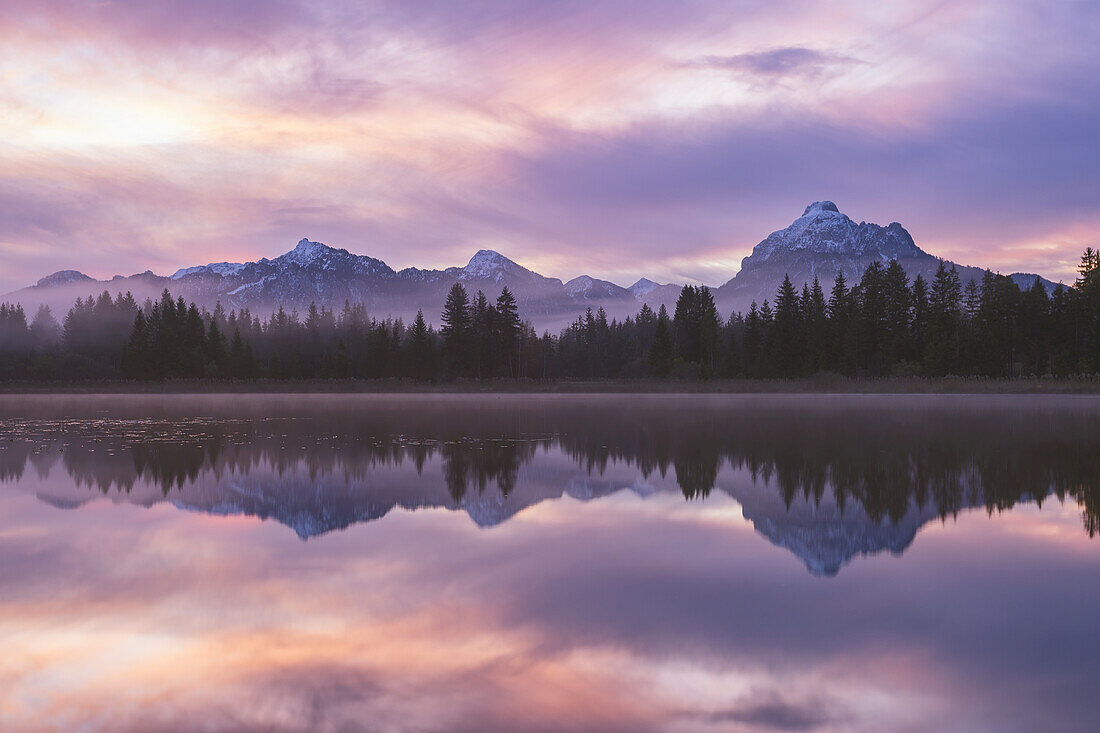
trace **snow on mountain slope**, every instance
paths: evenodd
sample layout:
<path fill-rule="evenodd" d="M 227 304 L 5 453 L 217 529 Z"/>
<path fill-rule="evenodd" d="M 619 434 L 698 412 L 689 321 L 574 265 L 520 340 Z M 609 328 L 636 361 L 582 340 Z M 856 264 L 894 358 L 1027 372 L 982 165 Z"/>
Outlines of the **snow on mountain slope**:
<path fill-rule="evenodd" d="M 599 280 L 587 275 L 582 275 L 567 282 L 564 286 L 566 291 L 572 298 L 582 300 L 599 300 L 613 298 L 620 298 L 633 299 L 633 294 L 628 290 L 608 281 Z"/>
<path fill-rule="evenodd" d="M 807 206 L 802 215 L 785 228 L 771 233 L 754 248 L 751 254 L 743 259 L 741 269 L 731 280 L 714 291 L 721 312 L 747 311 L 753 300 L 760 304 L 766 299 L 772 300 L 785 275 L 789 275 L 797 289 L 817 278 L 828 294 L 837 273 L 843 273 L 850 286 L 855 284 L 871 262 L 887 263 L 897 260 L 912 281 L 919 275 L 930 282 L 942 260 L 918 248 L 906 228 L 896 222 L 885 226 L 864 222 L 856 223 L 830 201 L 817 201 Z M 963 284 L 972 279 L 980 281 L 984 271 L 980 268 L 961 266 L 947 261 L 948 266 L 956 266 Z M 1019 284 L 1024 281 L 1029 288 L 1036 276 L 1017 273 L 1011 276 Z M 1055 285 L 1043 280 L 1049 290 Z"/>
<path fill-rule="evenodd" d="M 234 263 L 222 262 L 220 263 L 211 263 L 206 265 L 189 267 L 178 270 L 169 277 L 170 280 L 178 280 L 189 275 L 206 274 L 211 274 L 225 277 L 239 274 L 241 270 L 246 266 L 242 263 Z"/>
<path fill-rule="evenodd" d="M 212 309 L 218 301 L 226 308 L 248 308 L 258 315 L 280 307 L 302 311 L 312 302 L 338 309 L 347 301 L 364 303 L 373 316 L 411 319 L 420 308 L 431 321 L 454 283 L 463 283 L 472 297 L 480 289 L 493 301 L 506 285 L 514 294 L 522 312 L 539 330 L 560 328 L 588 308 L 604 307 L 610 318 L 625 319 L 645 303 L 656 311 L 662 304 L 672 310 L 682 288 L 677 284 L 662 285 L 643 277 L 628 288 L 584 274 L 565 283 L 526 268 L 494 250 L 481 249 L 463 266 L 437 270 L 410 267 L 396 272 L 383 261 L 302 238 L 293 249 L 275 258 L 241 263 L 221 262 L 179 269 L 168 278 L 148 272 L 101 282 L 69 269 L 41 278 L 36 285 L 1 297 L 22 304 L 30 312 L 42 303 L 64 313 L 77 297 L 131 291 L 138 300 L 159 297 L 163 289 Z M 812 202 L 790 226 L 771 233 L 754 248 L 735 277 L 713 291 L 723 319 L 733 310 L 746 311 L 753 300 L 774 299 L 776 289 L 787 273 L 798 288 L 818 277 L 827 292 L 839 271 L 854 285 L 870 262 L 899 261 L 912 280 L 919 274 L 929 281 L 942 260 L 919 249 L 905 228 L 896 222 L 885 226 L 851 220 L 831 201 Z M 982 269 L 958 266 L 961 281 L 982 278 Z M 1037 276 L 1018 272 L 1010 276 L 1021 287 L 1032 287 Z"/>

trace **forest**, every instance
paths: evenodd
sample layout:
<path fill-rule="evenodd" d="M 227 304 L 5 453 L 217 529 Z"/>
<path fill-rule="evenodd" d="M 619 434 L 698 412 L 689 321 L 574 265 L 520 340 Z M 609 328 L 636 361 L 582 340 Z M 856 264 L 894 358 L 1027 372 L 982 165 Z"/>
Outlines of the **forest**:
<path fill-rule="evenodd" d="M 558 334 L 538 333 L 523 318 L 515 297 L 506 287 L 495 301 L 454 284 L 442 306 L 437 330 L 420 311 L 412 323 L 372 317 L 361 304 L 347 303 L 339 310 L 311 305 L 306 314 L 280 309 L 265 318 L 244 310 L 202 309 L 165 291 L 159 300 L 139 303 L 128 293 L 79 299 L 60 321 L 44 306 L 30 320 L 20 305 L 0 304 L 0 381 L 55 382 L 106 380 L 400 379 L 427 382 L 482 380 L 777 379 L 832 374 L 861 378 L 975 376 L 998 378 L 1095 375 L 1100 372 L 1100 253 L 1090 248 L 1084 252 L 1075 284 L 1047 291 L 1039 281 L 1022 290 L 1010 278 L 987 271 L 979 282 L 961 283 L 956 269 L 941 264 L 932 281 L 910 280 L 899 263 L 872 263 L 854 284 L 838 273 L 833 283 L 796 286 L 786 277 L 773 298 L 722 320 L 708 287 L 685 285 L 672 314 L 643 305 L 636 315 L 619 321 L 591 308 Z"/>

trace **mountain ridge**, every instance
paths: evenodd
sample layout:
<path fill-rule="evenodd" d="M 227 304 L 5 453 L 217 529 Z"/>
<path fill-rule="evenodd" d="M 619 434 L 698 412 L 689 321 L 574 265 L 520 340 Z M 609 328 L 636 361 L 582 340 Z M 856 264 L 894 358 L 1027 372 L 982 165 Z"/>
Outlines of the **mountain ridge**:
<path fill-rule="evenodd" d="M 313 302 L 336 309 L 346 301 L 363 302 L 374 315 L 409 319 L 422 308 L 431 321 L 453 283 L 462 283 L 472 293 L 480 289 L 494 299 L 506 285 L 514 294 L 524 316 L 541 329 L 557 328 L 569 323 L 588 308 L 604 308 L 610 318 L 623 319 L 647 304 L 656 311 L 662 304 L 672 311 L 682 286 L 658 283 L 643 276 L 628 288 L 584 273 L 566 282 L 536 273 L 493 249 L 479 249 L 464 266 L 453 266 L 440 270 L 409 267 L 397 271 L 379 259 L 303 238 L 292 249 L 272 259 L 262 258 L 253 262 L 219 262 L 181 268 L 166 277 L 147 272 L 100 282 L 76 270 L 62 270 L 42 278 L 35 285 L 2 296 L 33 308 L 43 304 L 66 310 L 76 298 L 95 294 L 91 290 L 130 291 L 139 299 L 158 297 L 163 288 L 210 309 L 220 302 L 224 307 L 261 312 L 284 308 L 304 310 Z M 766 236 L 742 261 L 741 270 L 713 291 L 723 319 L 735 311 L 746 312 L 753 301 L 772 299 L 785 274 L 798 288 L 818 277 L 826 291 L 839 271 L 853 284 L 871 261 L 899 261 L 912 280 L 919 274 L 929 281 L 941 261 L 958 268 L 961 281 L 980 280 L 984 270 L 943 260 L 919 248 L 902 224 L 855 223 L 830 200 L 812 202 L 793 223 Z M 1038 276 L 1027 272 L 1010 275 L 1021 288 L 1031 287 Z M 1048 291 L 1055 286 L 1051 281 L 1039 278 Z"/>
<path fill-rule="evenodd" d="M 884 226 L 866 222 L 855 223 L 831 201 L 823 200 L 808 204 L 802 215 L 785 228 L 772 232 L 744 258 L 736 275 L 714 290 L 716 303 L 723 312 L 734 311 L 746 312 L 754 301 L 759 305 L 766 299 L 774 300 L 777 285 L 788 275 L 797 289 L 817 278 L 827 294 L 837 273 L 842 271 L 851 286 L 857 282 L 868 265 L 875 261 L 882 263 L 897 261 L 912 281 L 919 275 L 929 283 L 942 262 L 957 269 L 962 284 L 972 279 L 980 283 L 985 269 L 958 264 L 930 254 L 918 247 L 909 232 L 897 221 Z M 1038 277 L 1048 292 L 1056 286 L 1053 282 L 1032 273 L 1013 273 L 1009 276 L 1022 289 L 1030 288 Z"/>

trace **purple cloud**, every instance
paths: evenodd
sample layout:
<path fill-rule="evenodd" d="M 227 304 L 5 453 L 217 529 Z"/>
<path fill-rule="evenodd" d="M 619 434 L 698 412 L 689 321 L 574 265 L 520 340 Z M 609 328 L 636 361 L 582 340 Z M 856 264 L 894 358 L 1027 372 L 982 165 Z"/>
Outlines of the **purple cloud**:
<path fill-rule="evenodd" d="M 796 76 L 814 78 L 824 75 L 828 72 L 837 73 L 844 67 L 860 63 L 857 59 L 838 53 L 803 47 L 793 46 L 725 56 L 707 55 L 687 65 L 694 67 L 728 71 L 758 83 L 774 84 L 786 77 Z"/>

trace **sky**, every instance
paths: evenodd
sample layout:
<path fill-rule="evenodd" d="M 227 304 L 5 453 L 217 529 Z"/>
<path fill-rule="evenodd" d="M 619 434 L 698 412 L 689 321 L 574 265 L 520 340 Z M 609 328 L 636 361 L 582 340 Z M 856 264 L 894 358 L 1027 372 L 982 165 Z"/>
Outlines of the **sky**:
<path fill-rule="evenodd" d="M 660 281 L 721 283 L 731 278 L 757 241 L 792 222 L 812 200 L 830 199 L 857 221 L 902 222 L 924 250 L 964 263 L 1070 281 L 1083 248 L 1100 244 L 1100 8 L 1096 0 L 894 0 L 769 0 L 559 0 L 367 2 L 344 0 L 4 0 L 0 19 L 0 293 L 19 288 L 59 269 L 77 269 L 95 277 L 278 256 L 304 237 L 382 259 L 395 268 L 460 266 L 479 248 L 494 249 L 543 274 L 567 279 L 583 273 L 628 284 L 643 275 Z"/>

